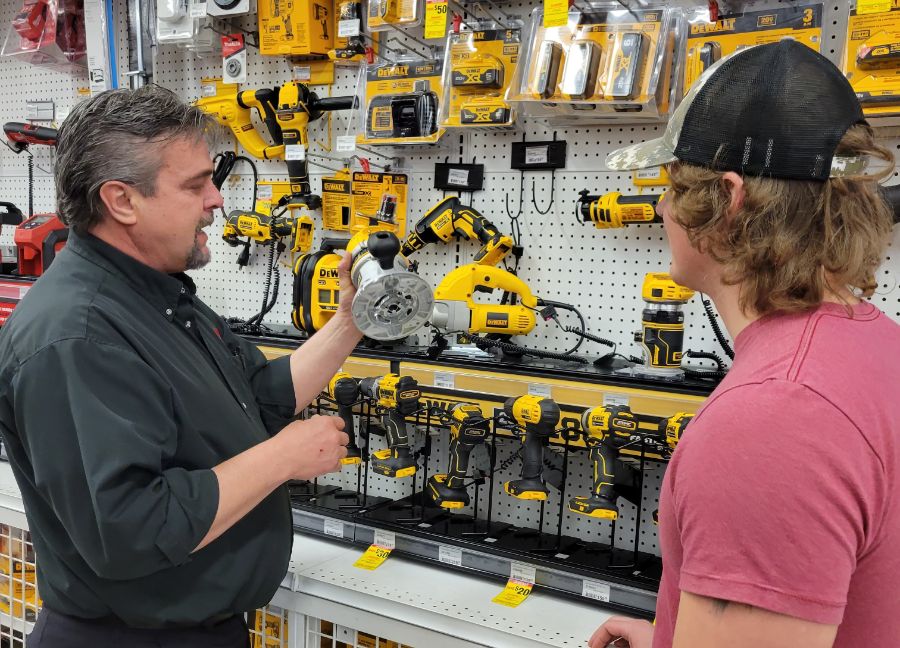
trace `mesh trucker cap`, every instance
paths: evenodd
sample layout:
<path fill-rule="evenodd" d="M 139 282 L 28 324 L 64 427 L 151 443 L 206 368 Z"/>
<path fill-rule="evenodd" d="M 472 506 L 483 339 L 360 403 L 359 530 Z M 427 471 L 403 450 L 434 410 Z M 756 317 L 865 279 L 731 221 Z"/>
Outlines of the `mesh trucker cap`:
<path fill-rule="evenodd" d="M 836 146 L 850 126 L 865 121 L 861 107 L 849 83 L 835 66 L 819 53 L 792 39 L 745 49 L 722 59 L 709 67 L 693 85 L 671 118 L 663 137 L 614 151 L 606 158 L 609 170 L 631 170 L 663 165 L 677 160 L 721 170 L 788 179 L 824 180 L 829 177 L 862 173 L 867 165 L 862 157 L 834 157 Z"/>

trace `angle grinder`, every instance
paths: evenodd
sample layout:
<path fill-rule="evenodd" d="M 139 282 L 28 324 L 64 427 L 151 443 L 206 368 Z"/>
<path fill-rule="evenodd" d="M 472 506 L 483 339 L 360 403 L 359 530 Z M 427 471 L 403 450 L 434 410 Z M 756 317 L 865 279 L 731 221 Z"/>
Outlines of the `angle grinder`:
<path fill-rule="evenodd" d="M 371 339 L 384 341 L 404 338 L 422 327 L 431 316 L 433 304 L 433 294 L 430 285 L 420 276 L 410 271 L 408 261 L 400 253 L 400 242 L 396 235 L 388 231 L 375 231 L 349 251 L 352 256 L 351 277 L 357 289 L 351 308 L 354 321 L 363 334 Z"/>

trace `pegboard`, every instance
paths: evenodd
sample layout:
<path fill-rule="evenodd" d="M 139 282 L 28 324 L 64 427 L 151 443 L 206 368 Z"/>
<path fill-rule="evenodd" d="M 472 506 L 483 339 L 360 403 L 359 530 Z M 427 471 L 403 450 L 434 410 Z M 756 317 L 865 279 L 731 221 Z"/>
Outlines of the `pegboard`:
<path fill-rule="evenodd" d="M 433 187 L 432 165 L 446 160 L 485 164 L 484 190 L 472 195 L 470 203 L 506 234 L 512 229 L 507 206 L 515 213 L 521 200 L 522 257 L 518 272 L 536 296 L 573 304 L 583 313 L 589 332 L 615 341 L 623 354 L 640 354 L 631 336 L 640 326 L 640 288 L 644 273 L 668 269 L 669 252 L 661 224 L 602 231 L 576 220 L 575 203 L 579 191 L 635 193 L 629 174 L 610 172 L 604 167 L 606 154 L 615 148 L 659 136 L 665 126 L 645 123 L 556 128 L 521 115 L 516 129 L 508 131 L 449 132 L 438 145 L 430 147 L 365 147 L 376 154 L 357 151 L 380 166 L 400 157 L 395 168 L 410 175 L 408 223 L 412 224 L 444 195 Z M 228 246 L 219 236 L 223 222 L 218 218 L 210 233 L 211 264 L 193 273 L 201 297 L 224 316 L 246 318 L 261 309 L 268 249 L 253 245 L 249 266 L 240 270 L 236 263 L 239 249 Z M 87 76 L 61 74 L 0 58 L 0 121 L 22 120 L 26 99 L 53 99 L 63 112 L 86 95 Z M 222 76 L 219 55 L 202 56 L 170 45 L 155 47 L 154 81 L 191 101 L 199 96 L 202 78 Z M 332 113 L 310 127 L 312 191 L 320 192 L 322 177 L 339 168 L 340 162 L 315 156 L 339 156 L 333 152 L 336 137 L 359 125 L 359 118 L 350 113 Z M 509 168 L 511 142 L 555 138 L 568 141 L 567 168 L 555 172 L 520 173 Z M 421 273 L 434 287 L 451 268 L 471 261 L 479 245 L 464 241 L 427 247 L 416 254 Z M 900 238 L 897 234 L 878 276 L 880 284 L 872 302 L 900 322 Z M 26 158 L 0 146 L 0 198 L 27 208 Z M 248 88 L 276 87 L 293 76 L 293 64 L 284 57 L 262 57 L 256 49 L 248 47 Z M 822 52 L 836 63 L 842 51 L 849 2 L 845 0 L 824 3 Z M 53 150 L 34 146 L 35 175 L 34 200 L 36 212 L 54 209 Z M 720 352 L 697 298 L 686 305 L 685 349 Z M 254 178 L 248 166 L 239 162 L 222 190 L 226 210 L 250 207 Z M 655 528 L 648 518 L 655 506 L 662 469 L 651 465 L 645 476 L 641 550 L 658 552 Z M 524 345 L 561 352 L 576 341 L 550 323 L 539 322 L 533 333 L 517 340 Z M 265 322 L 274 328 L 290 328 L 291 274 L 286 257 L 280 265 L 280 296 Z M 609 538 L 610 524 L 566 512 L 563 521 L 564 533 L 602 542 Z M 536 504 L 495 495 L 495 508 L 506 521 L 519 525 L 537 523 Z M 584 451 L 573 454 L 565 498 L 588 492 L 591 470 Z M 355 95 L 359 73 L 353 68 L 337 68 L 335 84 L 312 88 L 321 96 Z M 120 85 L 124 85 L 127 60 L 126 0 L 115 0 L 115 20 L 119 50 Z M 371 493 L 399 498 L 411 494 L 409 483 L 369 474 Z M 628 546 L 634 526 L 635 508 L 622 500 L 616 545 Z M 257 161 L 261 179 L 286 180 L 286 167 L 281 161 Z M 446 468 L 447 433 L 443 430 L 435 440 L 431 471 Z M 500 4 L 507 16 L 527 19 L 535 2 L 510 2 Z M 724 9 L 755 9 L 793 2 L 737 2 L 721 2 Z M 4 33 L 19 5 L 7 2 L 0 9 L 0 31 Z M 323 480 L 355 488 L 355 470 Z M 554 492 L 546 508 L 545 528 L 556 528 Z M 578 352 L 597 357 L 607 349 L 586 341 Z M 518 448 L 516 441 L 501 442 L 499 460 Z M 235 20 L 236 25 L 252 31 L 256 17 Z M 496 483 L 503 483 L 520 469 L 518 461 Z M 668 4 L 682 6 L 706 5 L 702 1 L 680 0 Z M 326 235 L 317 218 L 315 245 Z M 0 244 L 12 243 L 12 231 L 0 233 Z M 486 505 L 487 487 L 479 489 L 481 511 Z M 578 324 L 569 314 L 562 314 L 563 324 Z M 555 199 L 548 214 L 537 213 L 548 206 L 552 192 Z M 900 152 L 900 139 L 885 142 Z M 421 39 L 421 27 L 409 33 Z M 637 8 L 638 0 L 622 0 Z"/>

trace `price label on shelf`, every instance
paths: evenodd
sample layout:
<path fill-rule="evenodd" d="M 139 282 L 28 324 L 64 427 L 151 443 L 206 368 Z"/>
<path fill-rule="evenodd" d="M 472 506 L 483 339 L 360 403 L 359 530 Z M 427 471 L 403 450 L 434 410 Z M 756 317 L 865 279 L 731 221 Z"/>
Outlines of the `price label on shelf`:
<path fill-rule="evenodd" d="M 530 383 L 528 391 L 529 395 L 532 395 L 547 398 L 551 397 L 552 389 L 550 385 L 542 383 Z"/>
<path fill-rule="evenodd" d="M 343 538 L 344 534 L 344 527 L 343 522 L 329 518 L 324 519 L 324 533 L 329 536 Z"/>
<path fill-rule="evenodd" d="M 543 6 L 544 12 L 543 24 L 544 28 L 550 28 L 566 26 L 568 19 L 568 8 L 569 10 L 568 0 L 544 0 Z"/>
<path fill-rule="evenodd" d="M 462 552 L 460 548 L 443 545 L 439 545 L 439 560 L 440 562 L 455 566 L 461 566 Z"/>
<path fill-rule="evenodd" d="M 341 38 L 346 38 L 359 36 L 360 32 L 360 19 L 345 19 L 338 22 L 338 36 Z"/>
<path fill-rule="evenodd" d="M 492 599 L 493 602 L 509 607 L 516 607 L 522 603 L 528 596 L 531 592 L 534 585 L 535 577 L 535 569 L 533 566 L 514 562 L 511 567 L 511 576 L 506 586 L 502 592 Z"/>
<path fill-rule="evenodd" d="M 857 0 L 856 10 L 858 15 L 887 12 L 890 11 L 892 7 L 892 0 Z"/>
<path fill-rule="evenodd" d="M 455 378 L 453 373 L 445 372 L 434 372 L 433 386 L 435 387 L 449 389 L 455 389 Z"/>
<path fill-rule="evenodd" d="M 395 535 L 393 532 L 380 530 L 375 530 L 374 540 L 373 544 L 392 550 L 395 548 Z"/>
<path fill-rule="evenodd" d="M 469 177 L 469 171 L 466 169 L 450 169 L 448 173 L 447 184 L 450 184 L 464 187 L 468 185 Z"/>
<path fill-rule="evenodd" d="M 583 587 L 582 596 L 595 600 L 603 602 L 610 602 L 610 586 L 606 584 L 595 581 L 587 580 L 583 580 Z"/>
<path fill-rule="evenodd" d="M 526 165 L 547 164 L 549 159 L 549 146 L 531 146 L 526 148 L 525 155 L 525 161 Z"/>
<path fill-rule="evenodd" d="M 426 4 L 426 9 L 424 35 L 425 39 L 441 39 L 445 37 L 447 30 L 448 2 L 445 0 L 429 0 Z"/>
<path fill-rule="evenodd" d="M 336 137 L 336 152 L 354 152 L 356 148 L 356 135 L 346 135 Z"/>
<path fill-rule="evenodd" d="M 285 160 L 292 161 L 302 161 L 306 159 L 306 153 L 304 145 L 285 145 Z"/>
<path fill-rule="evenodd" d="M 629 406 L 629 397 L 623 394 L 609 393 L 605 393 L 603 399 L 603 406 Z"/>
<path fill-rule="evenodd" d="M 390 549 L 374 544 L 369 546 L 362 556 L 354 563 L 355 567 L 367 570 L 372 570 L 377 569 L 380 565 L 384 563 L 391 553 Z"/>

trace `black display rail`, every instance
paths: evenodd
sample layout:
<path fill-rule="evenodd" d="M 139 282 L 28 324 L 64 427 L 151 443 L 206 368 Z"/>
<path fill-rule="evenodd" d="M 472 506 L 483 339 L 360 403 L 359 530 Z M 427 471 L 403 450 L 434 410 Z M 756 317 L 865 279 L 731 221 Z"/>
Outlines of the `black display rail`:
<path fill-rule="evenodd" d="M 652 616 L 662 567 L 658 556 L 639 551 L 644 464 L 665 460 L 668 453 L 659 434 L 640 433 L 626 464 L 617 470 L 617 492 L 638 508 L 632 541 L 625 546 L 615 545 L 616 529 L 613 521 L 608 543 L 589 542 L 562 534 L 566 492 L 560 493 L 558 517 L 550 514 L 549 505 L 541 501 L 538 523 L 535 528 L 518 527 L 493 519 L 496 497 L 505 497 L 501 481 L 497 479 L 497 444 L 513 442 L 514 431 L 500 414 L 492 419 L 490 433 L 485 443 L 490 449 L 490 468 L 484 478 L 469 485 L 474 507 L 471 514 L 454 512 L 434 505 L 426 486 L 435 469 L 430 463 L 433 427 L 442 425 L 441 411 L 427 405 L 407 420 L 424 432 L 424 445 L 416 450 L 417 472 L 410 481 L 410 495 L 395 501 L 369 493 L 369 468 L 365 462 L 357 467 L 356 487 L 348 489 L 314 483 L 294 484 L 290 490 L 296 530 L 365 546 L 373 543 L 375 528 L 395 534 L 397 554 L 502 581 L 509 578 L 513 563 L 523 563 L 535 567 L 537 585 L 568 596 L 588 599 L 635 615 Z M 362 398 L 356 409 L 360 420 L 358 441 L 364 457 L 368 456 L 371 436 L 382 434 L 371 401 Z M 565 422 L 557 434 L 562 444 L 561 484 L 566 484 L 568 462 L 573 455 L 586 450 L 573 443 L 582 436 L 578 426 Z M 329 413 L 334 406 L 323 396 L 310 413 Z M 643 416 L 641 422 L 645 428 L 659 430 L 659 419 Z M 563 410 L 571 412 L 574 408 L 562 405 Z M 489 489 L 485 498 L 479 489 Z"/>

